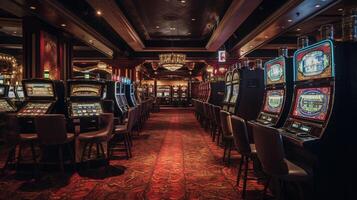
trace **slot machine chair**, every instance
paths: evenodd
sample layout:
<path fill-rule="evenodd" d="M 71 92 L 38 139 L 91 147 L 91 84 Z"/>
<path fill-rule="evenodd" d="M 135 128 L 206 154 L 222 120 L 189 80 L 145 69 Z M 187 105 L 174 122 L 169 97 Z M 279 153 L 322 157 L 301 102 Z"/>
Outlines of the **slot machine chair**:
<path fill-rule="evenodd" d="M 38 142 L 38 138 L 37 134 L 33 133 L 20 133 L 19 122 L 17 116 L 14 114 L 7 114 L 6 119 L 6 124 L 4 128 L 5 130 L 4 140 L 6 145 L 9 145 L 9 149 L 7 158 L 4 166 L 1 171 L 3 175 L 11 162 L 15 161 L 15 169 L 17 170 L 19 165 L 22 160 L 22 156 L 23 150 L 25 146 L 30 146 L 31 150 L 31 155 L 34 166 L 35 164 L 35 169 L 36 173 L 38 171 L 38 167 L 37 156 L 35 150 L 35 146 Z M 16 155 L 16 150 L 19 146 L 18 155 Z"/>
<path fill-rule="evenodd" d="M 231 150 L 234 140 L 232 133 L 232 128 L 231 121 L 230 119 L 231 115 L 229 112 L 222 110 L 220 111 L 220 115 L 222 130 L 222 140 L 224 147 L 223 162 L 227 161 L 226 160 L 227 152 L 228 150 L 228 164 L 230 164 L 230 158 Z"/>
<path fill-rule="evenodd" d="M 214 105 L 213 106 L 214 119 L 217 127 L 212 139 L 214 143 L 216 139 L 214 138 L 217 138 L 217 145 L 219 145 L 222 132 L 222 128 L 221 124 L 220 113 L 221 107 Z"/>
<path fill-rule="evenodd" d="M 241 157 L 238 169 L 237 180 L 237 186 L 239 187 L 241 177 L 243 180 L 243 187 L 242 198 L 245 199 L 246 193 L 246 186 L 248 178 L 248 173 L 249 163 L 250 159 L 252 162 L 254 158 L 255 155 L 256 157 L 256 148 L 254 144 L 250 144 L 248 135 L 248 131 L 246 121 L 238 116 L 233 115 L 231 116 L 232 132 L 234 140 L 234 145 L 235 149 L 241 156 Z M 243 178 L 242 175 L 242 169 L 244 165 L 244 169 Z"/>
<path fill-rule="evenodd" d="M 300 199 L 304 199 L 303 197 L 303 193 L 299 184 L 299 183 L 308 181 L 312 176 L 308 171 L 301 167 L 295 164 L 286 158 L 283 143 L 282 137 L 278 129 L 262 125 L 255 123 L 249 123 L 252 127 L 253 135 L 256 147 L 257 155 L 262 165 L 263 171 L 268 175 L 268 179 L 264 187 L 263 195 L 265 195 L 268 186 L 272 179 L 278 179 L 281 183 L 278 194 L 279 198 L 281 194 L 285 194 L 285 192 L 280 190 L 285 190 L 286 188 L 285 184 L 289 182 L 292 183 L 296 183 L 298 187 L 298 194 L 300 195 Z"/>
<path fill-rule="evenodd" d="M 48 147 L 56 147 L 58 151 L 58 155 L 61 172 L 63 173 L 64 171 L 63 146 L 69 153 L 70 157 L 70 161 L 72 165 L 73 169 L 75 169 L 75 164 L 74 151 L 71 145 L 72 141 L 73 142 L 75 137 L 74 133 L 68 133 L 66 125 L 66 117 L 62 114 L 44 114 L 46 115 L 39 116 L 35 118 L 35 125 L 39 143 L 41 146 Z M 56 126 L 56 128 L 53 127 L 54 123 Z"/>
<path fill-rule="evenodd" d="M 127 123 L 123 125 L 119 125 L 115 126 L 114 136 L 112 141 L 110 144 L 110 154 L 108 155 L 112 155 L 114 151 L 119 150 L 121 149 L 119 149 L 114 148 L 120 144 L 120 136 L 122 136 L 122 141 L 124 144 L 126 155 L 126 156 L 128 160 L 131 156 L 132 157 L 131 149 L 132 143 L 132 138 L 131 136 L 134 125 L 135 120 L 135 116 L 136 108 L 130 108 L 128 112 L 128 121 Z"/>
<path fill-rule="evenodd" d="M 82 165 L 85 159 L 86 150 L 87 152 L 87 162 L 88 166 L 90 164 L 89 160 L 91 159 L 91 154 L 93 145 L 96 145 L 97 157 L 95 158 L 100 159 L 98 158 L 103 157 L 106 161 L 106 167 L 108 167 L 109 163 L 110 156 L 109 155 L 109 151 L 107 151 L 107 156 L 106 154 L 102 143 L 108 142 L 109 143 L 112 138 L 112 134 L 114 129 L 114 118 L 113 113 L 102 113 L 99 115 L 99 119 L 100 129 L 96 131 L 87 132 L 83 134 L 78 134 L 77 138 L 84 146 L 82 150 L 80 160 L 80 161 Z"/>

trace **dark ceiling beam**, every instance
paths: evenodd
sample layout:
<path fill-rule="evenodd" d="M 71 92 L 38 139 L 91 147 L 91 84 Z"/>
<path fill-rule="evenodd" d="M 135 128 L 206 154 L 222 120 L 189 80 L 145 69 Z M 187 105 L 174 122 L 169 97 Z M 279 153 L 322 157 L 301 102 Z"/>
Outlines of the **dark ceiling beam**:
<path fill-rule="evenodd" d="M 263 22 L 249 34 L 236 44 L 232 49 L 233 54 L 243 57 L 253 51 L 268 43 L 282 34 L 295 26 L 300 23 L 317 15 L 332 6 L 340 2 L 342 0 L 328 0 L 322 1 L 300 0 L 290 0 L 281 7 L 281 8 L 274 13 L 267 19 Z M 317 3 L 320 6 L 316 6 Z"/>
<path fill-rule="evenodd" d="M 218 26 L 213 33 L 211 37 L 206 46 L 207 51 L 217 51 L 229 38 L 238 28 L 249 16 L 259 5 L 263 0 L 233 0 L 233 1 Z"/>
<path fill-rule="evenodd" d="M 91 5 L 94 10 L 101 10 L 102 12 L 102 16 L 106 21 L 116 32 L 133 50 L 137 51 L 141 51 L 145 46 L 136 32 L 134 28 L 129 22 L 126 18 L 124 14 L 118 6 L 115 0 L 105 0 L 107 1 L 99 0 L 87 0 L 87 2 Z"/>
<path fill-rule="evenodd" d="M 81 40 L 88 45 L 96 49 L 108 57 L 113 57 L 114 51 L 112 50 L 121 51 L 110 42 L 104 37 L 82 20 L 69 11 L 64 7 L 57 1 L 51 0 L 44 0 L 22 1 L 0 0 L 0 8 L 17 16 L 22 17 L 30 14 L 34 14 L 40 18 L 53 26 L 68 32 L 74 36 Z M 38 9 L 34 10 L 30 10 L 29 7 L 34 6 Z M 66 24 L 66 27 L 61 27 L 61 24 Z"/>

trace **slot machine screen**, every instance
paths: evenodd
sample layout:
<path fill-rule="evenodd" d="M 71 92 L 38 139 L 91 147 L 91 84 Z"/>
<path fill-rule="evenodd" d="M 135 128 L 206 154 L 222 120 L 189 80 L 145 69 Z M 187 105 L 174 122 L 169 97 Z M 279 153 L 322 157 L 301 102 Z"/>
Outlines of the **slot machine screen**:
<path fill-rule="evenodd" d="M 265 76 L 265 81 L 266 85 L 275 84 L 285 83 L 285 59 L 284 57 L 280 57 L 278 58 L 267 62 L 266 61 L 264 70 Z"/>
<path fill-rule="evenodd" d="M 18 115 L 21 116 L 34 116 L 46 114 L 51 105 L 51 103 L 41 103 L 29 102 L 19 111 Z"/>
<path fill-rule="evenodd" d="M 327 114 L 329 107 L 331 92 L 331 87 L 317 87 L 315 88 L 301 88 L 297 89 L 294 102 L 294 107 L 292 115 L 298 118 L 302 118 L 312 120 L 322 121 L 326 120 Z"/>
<path fill-rule="evenodd" d="M 226 88 L 227 88 L 226 93 L 225 102 L 229 102 L 229 100 L 231 92 L 231 85 L 227 85 Z"/>
<path fill-rule="evenodd" d="M 12 86 L 9 87 L 8 98 L 15 98 L 16 97 L 15 94 L 14 87 Z"/>
<path fill-rule="evenodd" d="M 239 91 L 239 84 L 235 84 L 233 85 L 232 96 L 230 100 L 230 103 L 235 103 L 237 99 Z"/>
<path fill-rule="evenodd" d="M 168 92 L 164 92 L 164 97 L 169 97 L 170 95 L 170 93 Z"/>
<path fill-rule="evenodd" d="M 303 49 L 299 50 L 295 53 L 294 59 L 295 81 L 301 81 L 308 80 L 325 78 L 334 77 L 334 72 L 333 49 L 333 45 L 330 40 L 326 40 L 321 42 Z"/>
<path fill-rule="evenodd" d="M 71 105 L 71 115 L 74 117 L 86 117 L 97 116 L 104 112 L 103 111 L 100 103 L 98 102 L 87 102 L 89 103 L 79 102 L 81 103 L 72 102 Z"/>
<path fill-rule="evenodd" d="M 51 83 L 26 83 L 25 85 L 25 89 L 28 97 L 54 97 L 54 92 L 53 87 Z"/>
<path fill-rule="evenodd" d="M 16 91 L 18 97 L 20 98 L 24 98 L 24 94 L 22 86 L 17 86 Z"/>
<path fill-rule="evenodd" d="M 102 89 L 101 85 L 93 84 L 74 84 L 72 85 L 71 86 L 70 95 L 73 97 L 101 97 L 101 89 Z"/>
<path fill-rule="evenodd" d="M 284 95 L 284 90 L 268 90 L 265 96 L 264 105 L 263 111 L 265 112 L 277 114 L 278 113 L 280 113 L 283 105 Z"/>
<path fill-rule="evenodd" d="M 15 108 L 8 103 L 5 99 L 0 99 L 0 112 L 10 112 L 15 111 Z"/>

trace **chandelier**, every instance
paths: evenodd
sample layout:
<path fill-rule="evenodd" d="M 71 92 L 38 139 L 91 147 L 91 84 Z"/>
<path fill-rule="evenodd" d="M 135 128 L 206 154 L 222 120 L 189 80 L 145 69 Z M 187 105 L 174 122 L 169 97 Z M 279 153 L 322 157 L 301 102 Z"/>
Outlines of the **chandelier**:
<path fill-rule="evenodd" d="M 160 54 L 159 57 L 159 65 L 171 71 L 175 71 L 180 68 L 184 66 L 186 61 L 186 56 L 185 54 L 171 53 L 168 53 L 164 54 Z"/>

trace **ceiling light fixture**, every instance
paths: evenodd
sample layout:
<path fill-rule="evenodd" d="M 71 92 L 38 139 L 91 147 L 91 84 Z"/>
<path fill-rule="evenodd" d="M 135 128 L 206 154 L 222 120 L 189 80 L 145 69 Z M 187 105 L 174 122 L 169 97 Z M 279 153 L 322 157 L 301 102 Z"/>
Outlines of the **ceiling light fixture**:
<path fill-rule="evenodd" d="M 29 7 L 31 10 L 35 10 L 37 8 L 35 6 L 31 6 Z"/>
<path fill-rule="evenodd" d="M 338 11 L 341 11 L 339 12 L 343 11 L 343 8 L 339 8 Z"/>
<path fill-rule="evenodd" d="M 299 28 L 296 29 L 297 31 L 301 31 L 301 29 Z"/>
<path fill-rule="evenodd" d="M 163 54 L 160 54 L 159 57 L 159 65 L 165 68 L 170 71 L 176 71 L 176 70 L 181 68 L 185 65 L 186 61 L 186 56 L 185 54 L 171 53 L 167 53 Z"/>
<path fill-rule="evenodd" d="M 160 27 L 161 26 L 156 26 L 156 29 L 159 29 Z"/>
<path fill-rule="evenodd" d="M 62 27 L 66 27 L 66 24 L 62 23 L 61 25 Z"/>
<path fill-rule="evenodd" d="M 190 20 L 194 21 L 197 19 L 193 18 Z"/>
<path fill-rule="evenodd" d="M 96 14 L 100 16 L 101 14 L 102 16 L 102 11 L 101 10 L 97 10 L 96 13 Z"/>
<path fill-rule="evenodd" d="M 292 19 L 288 19 L 288 22 L 292 22 L 293 20 Z"/>
<path fill-rule="evenodd" d="M 316 4 L 315 7 L 318 8 L 322 6 L 320 4 Z"/>
<path fill-rule="evenodd" d="M 186 2 L 186 0 L 181 0 L 181 3 L 185 4 Z"/>
<path fill-rule="evenodd" d="M 175 27 L 172 27 L 168 28 L 172 31 L 177 29 Z"/>

